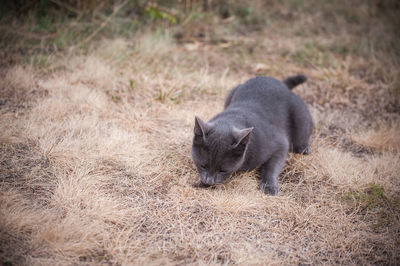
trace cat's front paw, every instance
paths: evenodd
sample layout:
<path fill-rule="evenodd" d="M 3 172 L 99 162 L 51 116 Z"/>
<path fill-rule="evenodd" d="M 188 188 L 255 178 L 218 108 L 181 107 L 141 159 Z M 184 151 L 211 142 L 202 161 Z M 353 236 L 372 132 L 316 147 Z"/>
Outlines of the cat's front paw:
<path fill-rule="evenodd" d="M 277 186 L 273 186 L 266 184 L 268 183 L 260 182 L 259 185 L 260 190 L 262 190 L 265 194 L 272 195 L 277 195 L 279 191 L 278 187 Z"/>

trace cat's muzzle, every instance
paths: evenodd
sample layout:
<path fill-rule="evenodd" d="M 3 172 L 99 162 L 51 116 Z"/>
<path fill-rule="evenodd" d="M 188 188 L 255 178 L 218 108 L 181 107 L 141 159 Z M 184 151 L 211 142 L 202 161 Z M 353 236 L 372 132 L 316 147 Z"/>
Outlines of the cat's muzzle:
<path fill-rule="evenodd" d="M 207 185 L 215 185 L 222 184 L 224 180 L 224 178 L 223 177 L 218 175 L 216 176 L 206 175 L 202 175 L 204 176 L 200 176 L 201 182 Z"/>

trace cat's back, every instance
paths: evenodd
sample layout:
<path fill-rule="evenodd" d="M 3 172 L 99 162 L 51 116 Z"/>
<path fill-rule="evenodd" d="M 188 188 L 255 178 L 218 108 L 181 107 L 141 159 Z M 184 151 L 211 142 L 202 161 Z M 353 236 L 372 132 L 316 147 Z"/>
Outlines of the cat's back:
<path fill-rule="evenodd" d="M 262 89 L 279 88 L 286 89 L 285 85 L 279 80 L 272 77 L 264 76 L 258 76 L 253 78 L 252 78 L 247 81 L 243 84 L 243 88 L 252 89 Z"/>
<path fill-rule="evenodd" d="M 229 101 L 229 105 L 240 105 L 240 103 L 249 104 L 249 101 L 253 106 L 259 104 L 264 106 L 269 105 L 274 105 L 278 103 L 282 104 L 290 99 L 292 93 L 286 86 L 283 82 L 271 77 L 260 76 L 251 79 L 240 85 L 234 89 L 231 93 Z"/>

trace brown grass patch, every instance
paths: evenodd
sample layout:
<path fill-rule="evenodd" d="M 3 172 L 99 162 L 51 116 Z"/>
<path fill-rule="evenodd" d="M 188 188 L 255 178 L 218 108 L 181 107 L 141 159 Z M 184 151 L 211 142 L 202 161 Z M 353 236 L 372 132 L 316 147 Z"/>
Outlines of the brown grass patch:
<path fill-rule="evenodd" d="M 354 141 L 360 144 L 379 152 L 386 151 L 390 151 L 394 153 L 400 152 L 400 134 L 399 136 L 400 128 L 400 123 L 396 122 L 393 126 L 388 126 L 390 125 L 384 124 L 380 125 L 377 129 L 373 130 L 373 129 L 356 134 L 353 137 Z"/>

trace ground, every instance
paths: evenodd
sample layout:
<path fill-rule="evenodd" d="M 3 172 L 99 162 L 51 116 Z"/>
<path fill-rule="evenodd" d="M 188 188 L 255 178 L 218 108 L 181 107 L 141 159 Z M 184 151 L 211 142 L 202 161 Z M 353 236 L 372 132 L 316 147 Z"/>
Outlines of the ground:
<path fill-rule="evenodd" d="M 255 19 L 231 15 L 226 17 L 190 12 L 186 19 L 173 26 L 144 26 L 131 36 L 105 37 L 100 30 L 78 44 L 38 54 L 33 48 L 27 55 L 16 48 L 2 45 L 0 73 L 0 260 L 7 265 L 102 264 L 349 264 L 400 264 L 400 226 L 400 64 L 398 30 L 394 24 L 391 2 L 358 1 L 358 5 L 346 6 L 325 3 L 312 9 L 302 1 L 288 1 L 265 9 L 265 15 L 255 14 Z M 307 103 L 314 120 L 311 155 L 290 154 L 279 178 L 280 192 L 277 196 L 264 195 L 258 188 L 257 172 L 241 173 L 232 177 L 226 184 L 207 189 L 192 187 L 198 176 L 190 153 L 195 114 L 206 120 L 222 110 L 225 97 L 232 87 L 258 74 L 281 78 L 300 73 L 307 75 L 309 81 L 293 90 Z M 22 32 L 29 26 L 16 24 L 12 28 L 4 25 L 0 28 L 13 37 L 21 26 L 20 44 L 38 36 Z M 47 36 L 41 42 L 42 48 L 48 40 Z"/>

